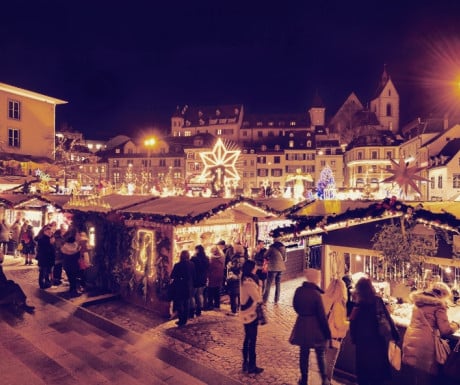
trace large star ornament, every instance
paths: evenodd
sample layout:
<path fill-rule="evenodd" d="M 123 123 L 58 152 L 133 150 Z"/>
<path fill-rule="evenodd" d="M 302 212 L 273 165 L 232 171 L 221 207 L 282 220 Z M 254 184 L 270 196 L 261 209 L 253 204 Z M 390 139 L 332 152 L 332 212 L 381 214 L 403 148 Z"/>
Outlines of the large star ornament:
<path fill-rule="evenodd" d="M 407 197 L 408 188 L 410 187 L 420 195 L 422 195 L 415 181 L 429 181 L 429 180 L 417 174 L 423 170 L 427 167 L 419 167 L 413 166 L 409 167 L 409 162 L 405 162 L 402 156 L 400 156 L 399 163 L 394 160 L 390 158 L 393 168 L 387 171 L 394 174 L 380 182 L 383 183 L 390 183 L 394 182 L 398 184 L 403 190 Z"/>
<path fill-rule="evenodd" d="M 237 181 L 241 179 L 235 166 L 241 151 L 237 150 L 231 151 L 227 149 L 223 143 L 221 138 L 219 138 L 214 146 L 213 150 L 210 152 L 203 152 L 199 154 L 205 166 L 200 177 L 205 179 L 212 178 L 215 170 L 222 168 L 223 170 L 225 181 Z"/>

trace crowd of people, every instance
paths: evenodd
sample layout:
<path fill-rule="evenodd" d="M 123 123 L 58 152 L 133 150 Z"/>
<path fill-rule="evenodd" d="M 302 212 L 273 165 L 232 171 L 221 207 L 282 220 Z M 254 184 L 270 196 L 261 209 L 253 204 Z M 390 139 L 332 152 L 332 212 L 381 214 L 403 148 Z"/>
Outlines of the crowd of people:
<path fill-rule="evenodd" d="M 452 295 L 447 285 L 437 282 L 421 291 L 414 291 L 409 297 L 414 306 L 411 323 L 402 337 L 388 312 L 388 306 L 377 292 L 370 278 L 365 276 L 353 283 L 349 275 L 331 280 L 325 290 L 321 290 L 321 275 L 319 270 L 307 269 L 305 282 L 295 291 L 292 304 L 297 314 L 289 342 L 299 347 L 299 385 L 307 385 L 309 374 L 309 354 L 312 349 L 315 353 L 322 385 L 329 385 L 344 338 L 349 335 L 355 351 L 355 368 L 358 385 L 381 385 L 390 383 L 394 371 L 389 361 L 388 348 L 391 340 L 402 349 L 402 368 L 399 375 L 408 384 L 435 385 L 446 383 L 441 374 L 441 366 L 434 358 L 434 343 L 429 337 L 436 327 L 445 338 L 459 329 L 457 322 L 448 321 L 446 299 Z M 172 300 L 174 313 L 178 318 L 177 325 L 182 328 L 190 318 L 201 316 L 203 310 L 221 308 L 221 294 L 228 294 L 230 305 L 229 315 L 239 315 L 244 327 L 244 336 L 242 348 L 242 371 L 258 375 L 264 370 L 256 364 L 256 346 L 259 322 L 256 309 L 260 305 L 265 306 L 270 297 L 271 285 L 275 286 L 273 301 L 275 307 L 280 298 L 282 275 L 286 268 L 286 250 L 279 237 L 275 236 L 268 249 L 263 241 L 257 241 L 253 255 L 249 256 L 245 248 L 238 242 L 228 246 L 223 240 L 211 247 L 209 257 L 201 245 L 196 246 L 193 256 L 186 250 L 181 252 L 179 262 L 174 265 L 171 277 L 176 286 Z M 380 326 L 382 316 L 390 327 L 386 335 L 382 335 Z"/>
<path fill-rule="evenodd" d="M 3 219 L 0 225 L 0 253 L 5 254 L 10 253 L 16 258 L 24 257 L 24 265 L 38 265 L 38 287 L 44 290 L 63 284 L 64 272 L 69 284 L 69 297 L 79 297 L 86 289 L 86 269 L 91 266 L 90 247 L 87 234 L 63 223 L 58 227 L 56 222 L 51 222 L 45 225 L 35 235 L 34 228 L 27 218 L 18 218 L 9 227 Z"/>
<path fill-rule="evenodd" d="M 441 282 L 434 282 L 426 289 L 413 291 L 409 298 L 414 307 L 410 323 L 402 336 L 394 323 L 385 303 L 369 277 L 365 276 L 353 283 L 349 275 L 331 280 L 324 291 L 321 287 L 321 271 L 313 269 L 305 269 L 305 282 L 295 290 L 292 303 L 297 316 L 289 339 L 290 343 L 299 347 L 299 385 L 308 385 L 310 350 L 315 352 L 322 385 L 330 385 L 335 363 L 345 337 L 349 335 L 355 351 L 355 368 L 358 385 L 382 385 L 390 383 L 393 371 L 387 351 L 391 340 L 399 346 L 402 352 L 402 367 L 400 372 L 405 384 L 424 385 L 438 385 L 447 383 L 442 374 L 442 366 L 435 358 L 434 330 L 438 330 L 441 336 L 448 337 L 459 329 L 458 323 L 448 319 L 447 300 L 453 295 L 448 286 Z M 242 371 L 251 374 L 261 374 L 264 369 L 258 366 L 256 352 L 259 318 L 257 309 L 269 302 L 272 284 L 276 287 L 272 301 L 275 307 L 280 300 L 282 275 L 286 270 L 286 251 L 279 234 L 274 233 L 272 244 L 267 248 L 263 241 L 257 240 L 252 256 L 240 242 L 229 244 L 221 240 L 209 249 L 209 256 L 202 245 L 196 245 L 193 254 L 183 249 L 170 274 L 170 297 L 172 308 L 171 318 L 177 318 L 177 327 L 183 327 L 192 318 L 201 316 L 205 310 L 220 310 L 222 294 L 228 295 L 230 305 L 229 316 L 238 315 L 243 324 L 244 336 L 242 346 Z M 4 276 L 1 261 L 10 244 L 14 245 L 13 253 L 17 257 L 21 254 L 26 265 L 33 264 L 36 259 L 38 266 L 38 284 L 41 290 L 62 284 L 64 271 L 68 280 L 70 296 L 78 296 L 86 289 L 85 270 L 91 263 L 89 242 L 86 233 L 61 225 L 58 229 L 55 222 L 45 225 L 36 236 L 28 220 L 22 220 L 3 230 L 4 220 L 0 231 L 0 305 L 9 304 L 15 309 L 33 312 L 34 308 L 26 303 L 26 296 L 18 285 Z M 382 333 L 382 318 L 389 325 L 388 332 Z M 7 232 L 9 241 L 4 241 Z"/>

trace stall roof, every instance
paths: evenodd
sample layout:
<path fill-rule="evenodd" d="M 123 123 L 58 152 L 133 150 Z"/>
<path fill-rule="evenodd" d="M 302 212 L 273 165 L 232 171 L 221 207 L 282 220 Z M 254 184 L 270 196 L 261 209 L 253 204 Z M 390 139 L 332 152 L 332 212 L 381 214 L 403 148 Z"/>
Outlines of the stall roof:
<path fill-rule="evenodd" d="M 89 211 L 106 212 L 124 210 L 136 205 L 147 202 L 159 199 L 158 197 L 147 195 L 129 195 L 112 194 L 98 197 L 88 196 L 83 196 L 73 197 L 64 205 L 64 209 L 69 210 Z"/>
<path fill-rule="evenodd" d="M 263 218 L 283 215 L 282 211 L 276 210 L 268 205 L 266 201 L 256 201 L 242 197 L 233 199 L 225 198 L 212 198 L 174 197 L 165 197 L 147 202 L 141 203 L 124 210 L 121 210 L 124 214 L 139 218 L 144 217 L 152 221 L 161 221 L 194 223 L 208 218 L 228 209 L 234 209 L 250 217 Z"/>
<path fill-rule="evenodd" d="M 32 194 L 34 195 L 26 194 L 22 194 L 2 193 L 0 196 L 0 202 L 4 204 L 7 208 L 32 207 L 42 207 L 51 204 L 59 207 L 59 205 L 54 203 L 46 198 L 40 195 Z"/>
<path fill-rule="evenodd" d="M 451 201 L 433 202 L 429 201 L 427 202 L 419 202 L 419 207 L 423 208 L 430 211 L 434 213 L 446 213 L 451 214 L 460 220 L 460 201 Z M 405 202 L 408 204 L 415 206 L 418 202 Z"/>
<path fill-rule="evenodd" d="M 380 231 L 381 227 L 386 224 L 391 224 L 392 220 L 390 219 L 383 219 L 379 221 L 364 223 L 345 228 L 341 228 L 334 231 L 328 232 L 323 235 L 323 244 L 334 245 L 344 247 L 366 249 L 371 250 L 373 247 L 372 239 L 377 232 Z M 445 241 L 444 237 L 438 237 L 438 248 L 436 256 L 443 258 L 452 258 L 452 245 L 450 245 Z"/>
<path fill-rule="evenodd" d="M 371 201 L 341 200 L 314 200 L 307 205 L 297 210 L 292 210 L 290 214 L 297 216 L 322 216 L 342 214 L 348 210 L 367 207 L 375 201 Z"/>

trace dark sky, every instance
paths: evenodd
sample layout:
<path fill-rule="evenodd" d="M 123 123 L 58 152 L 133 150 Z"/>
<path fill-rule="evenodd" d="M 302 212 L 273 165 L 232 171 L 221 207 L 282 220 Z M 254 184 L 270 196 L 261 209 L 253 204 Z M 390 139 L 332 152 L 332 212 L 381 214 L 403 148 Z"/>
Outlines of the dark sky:
<path fill-rule="evenodd" d="M 147 0 L 143 1 L 69 0 L 6 1 L 0 8 L 2 19 L 0 26 L 0 81 L 66 100 L 69 104 L 57 107 L 57 128 L 65 123 L 93 138 L 108 138 L 122 132 L 132 136 L 137 132 L 167 125 L 177 105 L 215 105 L 227 103 L 243 103 L 248 112 L 302 112 L 309 108 L 317 89 L 323 100 L 331 115 L 353 90 L 364 103 L 369 100 L 376 88 L 385 63 L 401 95 L 403 119 L 416 116 L 454 73 L 460 61 L 455 58 L 460 38 L 460 1 L 448 0 L 424 1 L 399 0 L 335 1 L 320 0 L 284 1 L 201 1 Z"/>

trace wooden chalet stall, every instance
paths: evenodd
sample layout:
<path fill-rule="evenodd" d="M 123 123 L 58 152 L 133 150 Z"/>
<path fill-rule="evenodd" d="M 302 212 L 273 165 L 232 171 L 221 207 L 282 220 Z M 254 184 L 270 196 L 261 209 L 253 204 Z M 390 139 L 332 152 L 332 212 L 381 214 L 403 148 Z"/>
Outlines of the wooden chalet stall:
<path fill-rule="evenodd" d="M 55 221 L 59 224 L 65 221 L 65 218 L 63 212 L 63 200 L 59 201 L 47 196 L 38 195 L 2 193 L 0 196 L 0 218 L 5 219 L 7 225 L 10 226 L 18 219 L 20 220 L 27 219 L 33 227 L 34 234 L 37 234 L 45 224 Z"/>
<path fill-rule="evenodd" d="M 244 198 L 230 199 L 216 198 L 166 197 L 143 203 L 121 211 L 125 226 L 131 231 L 132 237 L 131 250 L 123 263 L 127 270 L 128 279 L 122 292 L 125 298 L 139 305 L 155 310 L 165 316 L 169 316 L 169 304 L 166 300 L 166 289 L 172 267 L 177 262 L 180 251 L 186 249 L 193 254 L 195 246 L 201 244 L 208 253 L 211 246 L 223 239 L 227 244 L 237 241 L 248 247 L 254 245 L 258 232 L 258 221 L 278 220 L 283 214 L 266 203 Z"/>
<path fill-rule="evenodd" d="M 326 211 L 315 217 L 320 211 L 310 211 L 309 216 L 297 216 L 296 227 L 284 230 L 289 238 L 319 238 L 318 245 L 320 253 L 319 265 L 312 267 L 320 268 L 322 273 L 322 287 L 326 287 L 332 278 L 337 277 L 341 278 L 347 272 L 354 276 L 366 274 L 372 278 L 376 290 L 391 304 L 392 316 L 400 329 L 402 336 L 410 321 L 412 306 L 407 299 L 411 289 L 424 289 L 433 280 L 441 280 L 447 283 L 454 289 L 459 290 L 460 272 L 460 246 L 458 238 L 460 233 L 460 203 L 448 202 L 448 210 L 430 202 L 410 202 L 406 204 L 392 198 L 377 202 L 359 202 L 356 207 L 351 206 L 345 210 L 334 210 L 333 214 Z M 395 232 L 412 236 L 407 244 L 419 246 L 410 249 L 410 263 L 397 263 L 403 253 L 403 249 L 396 249 L 402 253 L 396 254 L 395 265 L 389 264 L 388 257 L 384 257 L 385 251 L 375 247 L 375 237 L 387 226 L 391 226 Z M 340 374 L 353 378 L 355 373 L 354 348 L 348 335 L 343 342 L 335 368 Z M 390 233 L 382 244 L 397 248 L 399 240 L 396 233 Z M 460 303 L 448 309 L 449 318 L 456 320 L 460 318 Z M 401 379 L 396 375 L 392 384 L 399 384 Z M 458 331 L 453 338 L 460 338 Z M 307 207 L 299 211 L 305 214 Z M 336 203 L 328 203 L 332 206 Z"/>
<path fill-rule="evenodd" d="M 117 212 L 128 208 L 134 205 L 157 198 L 145 195 L 127 195 L 111 194 L 103 196 L 73 196 L 64 206 L 65 214 L 70 224 L 75 230 L 86 232 L 89 238 L 90 254 L 92 266 L 88 272 L 88 279 L 91 286 L 102 291 L 118 292 L 120 284 L 124 279 L 120 262 L 128 254 L 131 244 L 130 234 L 124 225 L 122 217 Z"/>

